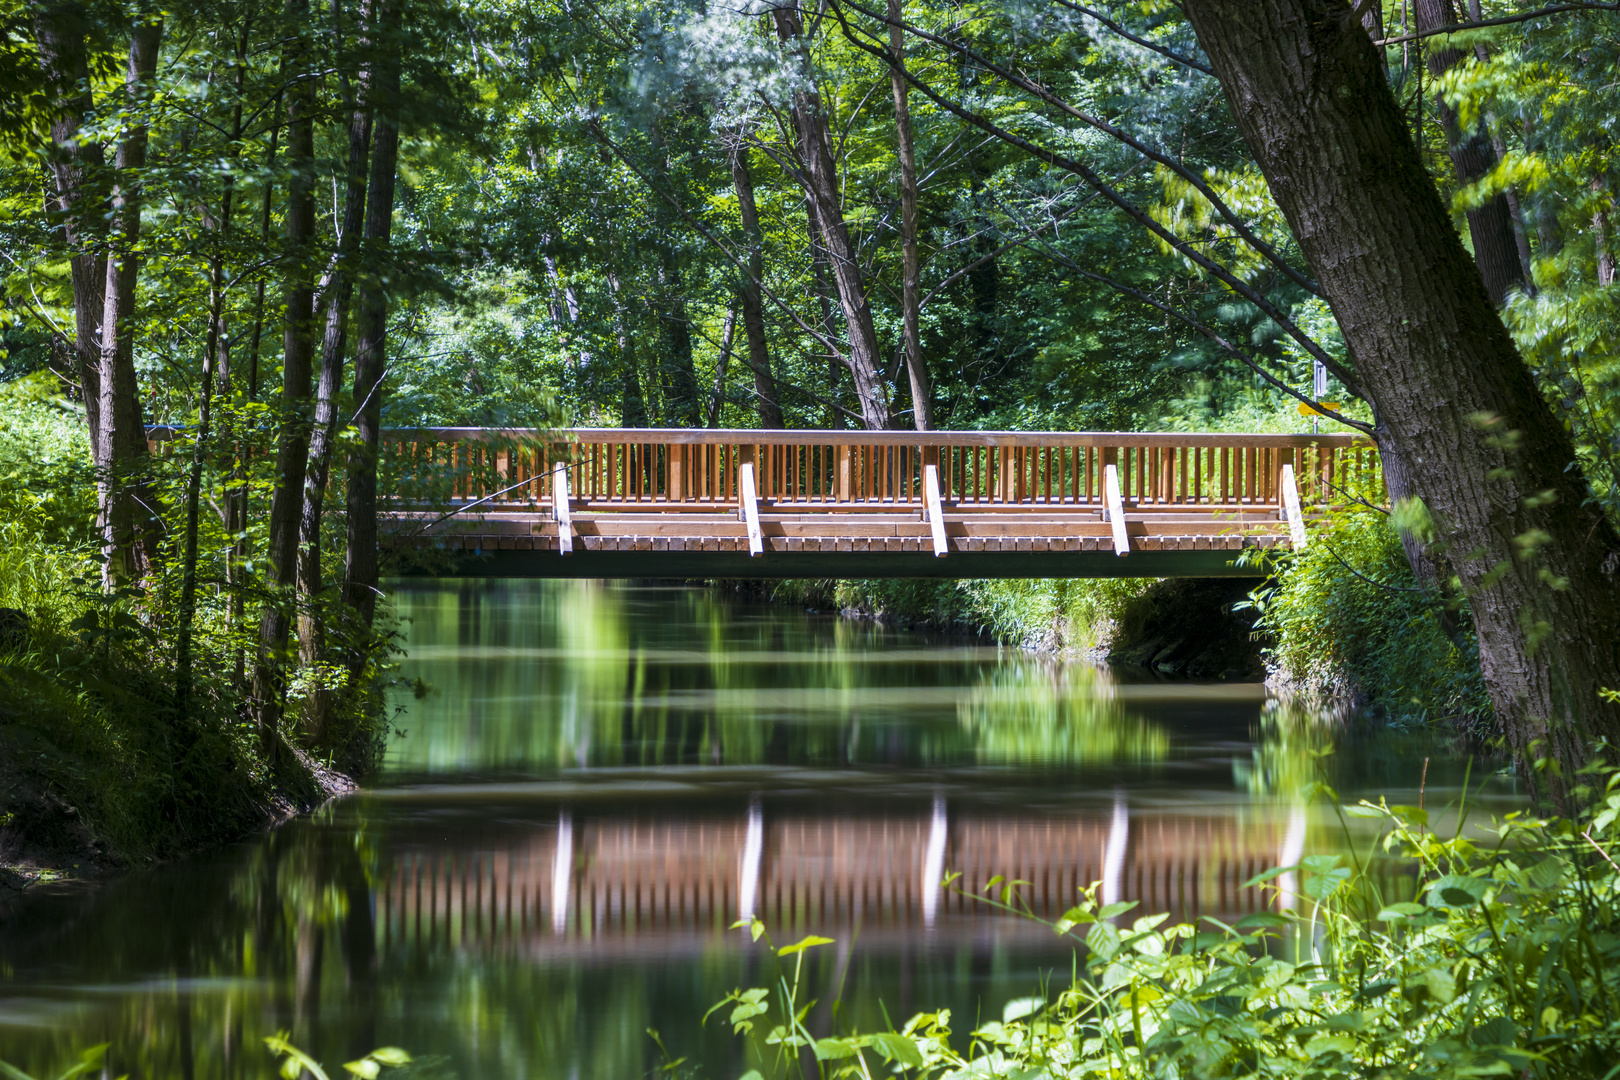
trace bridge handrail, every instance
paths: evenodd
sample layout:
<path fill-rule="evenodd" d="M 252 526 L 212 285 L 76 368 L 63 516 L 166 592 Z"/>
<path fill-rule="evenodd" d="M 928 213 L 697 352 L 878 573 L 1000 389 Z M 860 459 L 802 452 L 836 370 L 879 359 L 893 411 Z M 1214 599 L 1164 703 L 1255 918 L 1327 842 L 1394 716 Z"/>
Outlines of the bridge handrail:
<path fill-rule="evenodd" d="M 801 445 L 899 446 L 916 445 L 995 447 L 1093 447 L 1134 446 L 1230 448 L 1240 446 L 1293 447 L 1320 446 L 1373 448 L 1369 439 L 1356 433 L 1041 432 L 974 430 L 752 429 L 598 428 L 535 429 L 531 428 L 420 427 L 382 429 L 383 440 L 398 442 L 514 441 L 518 442 L 599 444 L 620 443 L 679 445 Z"/>
<path fill-rule="evenodd" d="M 476 501 L 493 511 L 550 505 L 553 485 L 551 461 L 568 463 L 570 504 L 585 511 L 737 509 L 739 465 L 754 462 L 760 505 L 825 510 L 921 509 L 925 466 L 936 465 L 945 504 L 956 509 L 1015 510 L 1101 509 L 1104 499 L 1104 473 L 1113 465 L 1126 509 L 1178 510 L 1203 508 L 1281 511 L 1285 471 L 1290 468 L 1307 503 L 1330 498 L 1352 476 L 1369 476 L 1377 466 L 1377 449 L 1362 436 L 1349 434 L 937 431 L 598 428 L 538 429 L 437 427 L 384 430 L 385 451 L 400 474 L 439 488 L 440 501 Z"/>

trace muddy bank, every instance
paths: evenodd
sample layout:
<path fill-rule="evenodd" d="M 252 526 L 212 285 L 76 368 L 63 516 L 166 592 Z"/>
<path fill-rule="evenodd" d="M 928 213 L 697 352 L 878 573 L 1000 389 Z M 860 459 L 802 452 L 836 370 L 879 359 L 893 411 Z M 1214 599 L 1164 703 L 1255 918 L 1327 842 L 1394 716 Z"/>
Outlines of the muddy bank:
<path fill-rule="evenodd" d="M 47 884 L 99 879 L 203 851 L 272 827 L 356 789 L 356 781 L 293 750 L 277 778 L 250 779 L 238 787 L 216 786 L 225 796 L 189 804 L 168 799 L 168 819 L 153 823 L 152 844 L 128 851 L 108 839 L 97 818 L 110 810 L 88 790 L 78 795 L 63 791 L 59 776 L 65 757 L 29 726 L 0 722 L 0 912 L 32 887 Z M 218 766 L 230 781 L 244 780 L 226 761 Z M 69 762 L 88 770 L 90 762 Z"/>

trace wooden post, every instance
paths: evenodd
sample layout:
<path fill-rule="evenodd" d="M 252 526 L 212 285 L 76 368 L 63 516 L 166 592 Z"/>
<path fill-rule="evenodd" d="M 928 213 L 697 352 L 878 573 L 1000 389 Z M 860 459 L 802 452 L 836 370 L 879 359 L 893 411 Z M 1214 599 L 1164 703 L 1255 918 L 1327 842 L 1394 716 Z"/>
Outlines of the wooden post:
<path fill-rule="evenodd" d="M 948 553 L 948 546 L 945 532 L 937 464 L 924 465 L 923 475 L 924 487 L 924 515 L 930 524 L 933 550 L 936 557 L 945 557 Z"/>
<path fill-rule="evenodd" d="M 666 498 L 672 502 L 680 502 L 684 499 L 685 448 L 678 444 L 670 443 L 665 445 L 667 476 Z"/>
<path fill-rule="evenodd" d="M 1104 497 L 1105 507 L 1104 516 L 1111 524 L 1115 556 L 1128 556 L 1130 551 L 1117 465 L 1111 463 L 1104 466 Z"/>
<path fill-rule="evenodd" d="M 750 557 L 762 556 L 763 550 L 762 537 L 759 520 L 755 470 L 752 460 L 741 464 L 738 471 L 739 487 L 740 511 L 747 528 Z"/>
<path fill-rule="evenodd" d="M 1293 550 L 1297 552 L 1305 550 L 1307 543 L 1307 537 L 1296 480 L 1293 463 L 1285 463 L 1281 469 L 1280 481 L 1282 492 L 1283 514 L 1288 523 Z"/>
<path fill-rule="evenodd" d="M 847 444 L 838 444 L 837 451 L 836 497 L 838 502 L 848 502 L 852 500 L 853 486 L 853 473 L 852 448 Z"/>
<path fill-rule="evenodd" d="M 566 463 L 558 461 L 553 464 L 553 515 L 557 525 L 559 555 L 572 554 L 571 507 Z"/>

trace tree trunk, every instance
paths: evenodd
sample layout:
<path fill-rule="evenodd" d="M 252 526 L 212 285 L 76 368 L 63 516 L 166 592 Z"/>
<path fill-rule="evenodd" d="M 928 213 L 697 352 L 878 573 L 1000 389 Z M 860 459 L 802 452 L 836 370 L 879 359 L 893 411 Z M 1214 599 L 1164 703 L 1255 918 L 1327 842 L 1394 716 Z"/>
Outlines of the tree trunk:
<path fill-rule="evenodd" d="M 321 559 L 321 525 L 337 426 L 347 340 L 347 323 L 354 285 L 355 261 L 365 223 L 368 159 L 372 127 L 370 87 L 373 78 L 368 57 L 359 74 L 357 87 L 345 86 L 345 96 L 349 111 L 349 140 L 345 200 L 337 251 L 321 296 L 324 328 L 321 362 L 298 529 L 297 584 L 299 599 L 299 641 L 302 660 L 307 664 L 319 662 L 326 652 L 317 604 L 323 589 Z M 304 722 L 310 745 L 320 745 L 332 692 L 317 687 L 305 703 Z M 361 49 L 367 51 L 371 32 L 371 0 L 362 0 L 358 11 L 362 26 Z"/>
<path fill-rule="evenodd" d="M 384 278 L 375 272 L 388 255 L 395 198 L 399 132 L 397 115 L 400 75 L 397 49 L 386 48 L 389 33 L 398 31 L 399 17 L 396 5 L 384 3 L 378 9 L 379 38 L 384 39 L 385 52 L 375 76 L 374 125 L 365 217 L 363 247 L 370 272 L 361 283 L 358 307 L 358 344 L 355 363 L 354 394 L 361 449 L 349 458 L 345 590 L 346 601 L 368 628 L 374 619 L 379 573 L 378 528 L 378 467 L 382 403 L 386 370 L 388 294 Z M 352 682 L 365 658 L 357 651 L 351 658 L 350 677 Z"/>
<path fill-rule="evenodd" d="M 717 429 L 725 396 L 725 379 L 734 345 L 735 331 L 738 304 L 734 301 L 728 311 L 724 322 L 714 382 L 708 406 L 705 427 L 709 429 Z"/>
<path fill-rule="evenodd" d="M 109 588 L 144 577 L 149 571 L 158 529 L 150 495 L 143 484 L 147 444 L 134 364 L 135 304 L 138 279 L 142 178 L 146 163 L 149 128 L 142 117 L 128 127 L 116 155 L 116 183 L 111 202 L 111 246 L 106 268 L 99 368 L 99 432 L 94 456 L 98 467 L 105 582 Z M 133 22 L 125 87 L 125 107 L 140 110 L 155 72 L 162 35 L 162 20 L 156 14 L 142 13 Z"/>
<path fill-rule="evenodd" d="M 309 444 L 313 341 L 313 288 L 311 264 L 315 219 L 313 191 L 313 123 L 317 106 L 313 76 L 304 70 L 310 55 L 307 41 L 296 35 L 290 45 L 286 72 L 298 77 L 286 91 L 289 177 L 284 218 L 287 269 L 284 284 L 283 380 L 280 423 L 267 540 L 267 583 L 270 593 L 262 613 L 252 695 L 262 745 L 267 758 L 274 759 L 277 753 L 297 566 L 298 527 Z M 289 0 L 285 12 L 295 28 L 307 20 L 308 0 Z"/>
<path fill-rule="evenodd" d="M 816 211 L 822 245 L 829 263 L 845 317 L 849 347 L 847 360 L 865 426 L 870 430 L 882 430 L 889 424 L 889 408 L 884 391 L 880 358 L 873 321 L 863 279 L 843 215 L 836 167 L 831 151 L 826 119 L 815 91 L 801 88 L 793 94 L 792 118 L 799 137 L 806 195 Z M 779 38 L 791 47 L 803 48 L 803 24 L 796 1 L 772 9 Z"/>
<path fill-rule="evenodd" d="M 1506 194 L 1497 194 L 1480 207 L 1466 211 L 1475 262 L 1493 303 L 1500 308 L 1515 289 L 1523 289 L 1527 284 L 1519 254 L 1511 209 Z M 1471 133 L 1462 132 L 1456 112 L 1445 101 L 1442 94 L 1436 90 L 1435 107 L 1445 133 L 1453 166 L 1460 186 L 1470 185 L 1485 176 L 1498 162 L 1496 149 L 1483 125 Z M 1451 0 L 1415 0 L 1417 30 L 1423 32 L 1460 22 Z M 1443 45 L 1427 49 L 1426 68 L 1436 79 L 1465 59 L 1463 51 Z"/>
<path fill-rule="evenodd" d="M 106 200 L 100 189 L 106 157 L 102 143 L 83 137 L 82 123 L 95 106 L 91 95 L 83 11 L 78 4 L 57 3 L 36 8 L 35 31 L 51 112 L 51 146 L 47 156 L 53 181 L 52 202 L 61 219 L 69 257 L 75 319 L 73 367 L 86 413 L 91 447 L 100 448 L 100 326 L 104 307 L 105 259 L 95 251 L 96 241 L 105 233 Z M 106 464 L 96 460 L 98 471 Z"/>
<path fill-rule="evenodd" d="M 1606 185 L 1600 176 L 1591 181 L 1591 190 L 1598 200 L 1593 216 L 1592 230 L 1594 246 L 1597 285 L 1607 287 L 1614 283 L 1616 275 L 1616 260 L 1611 244 L 1607 199 L 1605 197 Z"/>
<path fill-rule="evenodd" d="M 909 376 L 916 431 L 933 429 L 932 389 L 920 342 L 920 266 L 918 246 L 918 194 L 913 141 L 909 113 L 909 86 L 904 73 L 902 0 L 888 0 L 892 92 L 894 100 L 897 152 L 901 174 L 902 307 L 905 364 Z"/>
<path fill-rule="evenodd" d="M 1411 487 L 1427 506 L 1470 601 L 1480 645 L 1481 666 L 1498 718 L 1528 782 L 1565 805 L 1592 738 L 1620 741 L 1620 710 L 1601 699 L 1600 687 L 1620 688 L 1620 539 L 1590 499 L 1569 435 L 1543 399 L 1500 319 L 1403 124 L 1403 117 L 1383 77 L 1381 59 L 1343 0 L 1186 0 L 1185 9 L 1226 93 L 1242 132 L 1323 288 L 1378 415 L 1376 439 L 1409 468 Z M 1542 775 L 1531 768 L 1543 756 L 1555 769 Z"/>
<path fill-rule="evenodd" d="M 764 271 L 762 231 L 760 227 L 747 150 L 739 135 L 738 141 L 728 155 L 733 184 L 738 197 L 740 216 L 749 247 L 746 275 L 740 289 L 741 314 L 747 345 L 748 362 L 754 376 L 755 402 L 761 428 L 779 429 L 785 426 L 768 349 L 762 299 L 762 286 Z"/>
<path fill-rule="evenodd" d="M 659 291 L 662 295 L 658 306 L 662 345 L 658 363 L 663 401 L 661 412 L 666 425 L 693 428 L 699 426 L 702 404 L 696 375 L 692 337 L 680 273 L 666 247 L 665 261 L 658 274 Z"/>

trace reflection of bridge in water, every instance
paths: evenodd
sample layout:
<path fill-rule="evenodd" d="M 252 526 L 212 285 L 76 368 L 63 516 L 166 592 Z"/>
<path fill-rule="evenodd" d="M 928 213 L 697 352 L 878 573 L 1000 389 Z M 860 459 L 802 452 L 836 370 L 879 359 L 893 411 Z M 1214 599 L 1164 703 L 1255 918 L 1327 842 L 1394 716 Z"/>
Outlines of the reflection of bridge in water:
<path fill-rule="evenodd" d="M 1072 906 L 1086 886 L 1101 881 L 1100 900 L 1138 900 L 1134 915 L 1168 910 L 1176 919 L 1235 918 L 1275 903 L 1274 895 L 1242 885 L 1259 872 L 1299 862 L 1307 836 L 1303 809 L 1271 817 L 1128 813 L 1122 801 L 1109 811 L 1040 817 L 948 812 L 939 800 L 930 812 L 849 817 L 763 814 L 758 803 L 733 818 L 670 819 L 569 816 L 498 848 L 471 852 L 404 845 L 377 898 L 381 934 L 387 943 L 531 952 L 540 957 L 623 953 L 628 959 L 711 949 L 733 921 L 758 915 L 782 944 L 790 933 L 858 934 L 863 947 L 897 947 L 926 936 L 945 944 L 984 937 L 1051 944 L 1051 930 L 1013 917 L 939 883 L 945 872 L 961 872 L 960 888 L 971 893 L 996 876 L 1026 883 L 1018 890 L 1035 914 L 1052 919 Z"/>

